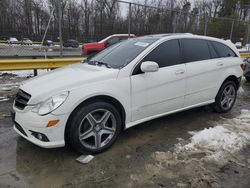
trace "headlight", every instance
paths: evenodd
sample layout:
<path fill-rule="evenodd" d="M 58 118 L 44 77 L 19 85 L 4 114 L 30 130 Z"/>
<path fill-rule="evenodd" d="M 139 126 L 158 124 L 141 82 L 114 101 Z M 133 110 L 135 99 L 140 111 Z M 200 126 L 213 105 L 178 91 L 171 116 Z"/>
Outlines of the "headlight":
<path fill-rule="evenodd" d="M 46 115 L 57 109 L 58 107 L 62 105 L 67 98 L 69 94 L 69 92 L 67 91 L 62 93 L 61 93 L 52 97 L 48 99 L 43 102 L 37 104 L 32 110 L 32 112 L 35 112 L 39 114 L 40 115 Z"/>

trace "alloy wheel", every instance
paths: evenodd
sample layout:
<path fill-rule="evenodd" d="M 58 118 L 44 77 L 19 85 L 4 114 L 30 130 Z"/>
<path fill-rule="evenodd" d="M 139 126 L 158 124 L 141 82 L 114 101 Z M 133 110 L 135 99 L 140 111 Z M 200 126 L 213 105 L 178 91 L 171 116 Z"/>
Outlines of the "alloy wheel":
<path fill-rule="evenodd" d="M 227 110 L 231 108 L 235 101 L 236 95 L 236 90 L 234 86 L 230 84 L 231 85 L 226 86 L 223 91 L 221 97 L 220 104 L 221 102 L 221 107 L 225 110 Z"/>
<path fill-rule="evenodd" d="M 79 129 L 79 139 L 83 146 L 90 149 L 97 149 L 103 147 L 108 144 L 115 134 L 116 128 L 116 120 L 114 114 L 109 111 L 110 110 L 102 109 L 97 109 L 93 111 L 92 111 L 86 115 L 85 115 L 80 124 Z"/>

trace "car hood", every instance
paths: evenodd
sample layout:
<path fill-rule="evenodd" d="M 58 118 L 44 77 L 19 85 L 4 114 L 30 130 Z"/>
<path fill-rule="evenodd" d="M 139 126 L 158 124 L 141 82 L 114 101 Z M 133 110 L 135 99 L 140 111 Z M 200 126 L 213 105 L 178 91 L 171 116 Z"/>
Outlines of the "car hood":
<path fill-rule="evenodd" d="M 111 79 L 116 79 L 119 71 L 120 70 L 116 69 L 107 68 L 104 66 L 97 66 L 79 63 L 71 65 L 66 67 L 57 69 L 49 72 L 43 75 L 35 77 L 23 83 L 20 88 L 21 89 L 28 93 L 32 96 L 28 104 L 35 104 L 40 101 L 48 98 L 63 91 L 69 91 L 76 88 L 82 87 L 87 84 L 92 84 L 97 82 L 106 80 Z"/>
<path fill-rule="evenodd" d="M 96 46 L 101 47 L 105 45 L 102 43 L 95 42 L 93 43 L 86 43 L 85 42 L 84 47 L 98 47 Z"/>

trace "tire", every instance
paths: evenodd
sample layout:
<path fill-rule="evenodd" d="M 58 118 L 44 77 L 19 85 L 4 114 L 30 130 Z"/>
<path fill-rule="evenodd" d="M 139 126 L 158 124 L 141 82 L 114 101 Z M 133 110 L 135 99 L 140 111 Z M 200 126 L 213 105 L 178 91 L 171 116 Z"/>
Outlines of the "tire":
<path fill-rule="evenodd" d="M 236 101 L 237 93 L 237 87 L 235 83 L 236 82 L 230 81 L 225 81 L 222 85 L 215 99 L 215 103 L 212 106 L 215 111 L 219 113 L 225 113 L 231 110 L 234 105 L 235 101 Z"/>
<path fill-rule="evenodd" d="M 122 124 L 120 115 L 116 108 L 112 105 L 108 103 L 99 101 L 101 102 L 96 102 L 83 105 L 77 109 L 74 115 L 69 123 L 69 133 L 68 137 L 70 144 L 73 148 L 81 153 L 97 154 L 106 150 L 111 147 L 116 140 L 121 130 L 121 126 Z"/>

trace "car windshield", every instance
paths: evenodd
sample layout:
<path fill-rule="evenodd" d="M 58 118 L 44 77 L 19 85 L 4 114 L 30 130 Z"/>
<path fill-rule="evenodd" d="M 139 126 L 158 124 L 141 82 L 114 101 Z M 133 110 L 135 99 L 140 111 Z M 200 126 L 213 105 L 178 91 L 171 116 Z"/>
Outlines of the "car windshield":
<path fill-rule="evenodd" d="M 135 39 L 130 39 L 119 43 L 108 48 L 99 53 L 87 60 L 87 62 L 94 62 L 102 64 L 105 64 L 112 68 L 121 68 L 127 65 L 143 51 L 158 39 L 156 38 L 133 38 Z"/>
<path fill-rule="evenodd" d="M 98 42 L 99 43 L 103 43 L 112 37 L 110 36 L 107 37 Z"/>

